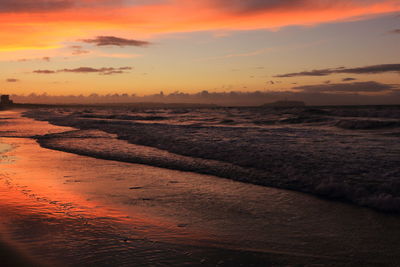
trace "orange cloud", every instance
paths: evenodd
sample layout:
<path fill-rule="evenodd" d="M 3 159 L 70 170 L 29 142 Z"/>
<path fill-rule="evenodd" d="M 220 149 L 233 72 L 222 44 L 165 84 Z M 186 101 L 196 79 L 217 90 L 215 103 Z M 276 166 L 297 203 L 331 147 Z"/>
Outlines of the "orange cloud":
<path fill-rule="evenodd" d="M 0 50 L 10 50 L 40 48 L 55 48 L 62 42 L 102 35 L 121 35 L 125 38 L 141 38 L 162 33 L 184 32 L 212 30 L 276 29 L 290 25 L 312 25 L 329 22 L 352 20 L 371 16 L 400 11 L 400 3 L 396 0 L 340 0 L 336 1 L 316 0 L 250 0 L 246 1 L 232 0 L 209 0 L 205 1 L 191 0 L 176 0 L 142 1 L 138 3 L 153 3 L 151 4 L 139 4 L 135 1 L 87 0 L 83 1 L 69 0 L 60 0 L 56 1 L 42 0 L 35 1 L 40 5 L 36 7 L 33 0 L 7 0 L 5 7 L 0 8 L 0 23 L 1 27 L 0 36 Z M 32 3 L 27 6 L 19 5 L 27 2 Z M 10 3 L 15 3 L 14 10 Z M 55 5 L 45 5 L 50 2 Z M 133 31 L 136 36 L 130 36 Z M 134 1 L 137 4 L 128 4 Z"/>

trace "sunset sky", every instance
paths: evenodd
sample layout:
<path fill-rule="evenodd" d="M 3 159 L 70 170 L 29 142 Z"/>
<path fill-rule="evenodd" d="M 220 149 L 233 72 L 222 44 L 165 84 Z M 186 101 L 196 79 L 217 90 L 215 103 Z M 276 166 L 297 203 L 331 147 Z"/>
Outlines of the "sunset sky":
<path fill-rule="evenodd" d="M 400 0 L 173 0 L 0 0 L 0 68 L 0 89 L 2 93 L 16 94 L 45 93 L 51 95 L 124 93 L 142 95 L 157 93 L 162 90 L 166 93 L 177 91 L 192 93 L 207 90 L 211 92 L 236 91 L 266 91 L 353 92 L 369 94 L 383 94 L 400 89 Z"/>

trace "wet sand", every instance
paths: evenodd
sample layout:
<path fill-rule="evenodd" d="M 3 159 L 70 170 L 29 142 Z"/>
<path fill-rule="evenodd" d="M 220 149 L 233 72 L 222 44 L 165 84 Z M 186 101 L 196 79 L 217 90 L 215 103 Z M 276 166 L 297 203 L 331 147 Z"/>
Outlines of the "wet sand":
<path fill-rule="evenodd" d="M 0 251 L 1 265 L 4 266 L 11 266 L 15 267 L 22 266 L 32 267 L 41 265 L 41 263 L 28 256 L 23 252 L 18 250 L 12 245 L 4 243 L 0 243 Z"/>
<path fill-rule="evenodd" d="M 54 132 L 72 130 L 20 117 L 19 112 L 9 112 L 1 115 L 7 123 L 0 126 L 0 148 L 1 152 L 0 189 L 1 234 L 8 239 L 43 262 L 54 265 L 153 266 L 175 265 L 230 266 L 234 264 L 243 266 L 288 265 L 312 266 L 319 264 L 326 266 L 398 266 L 400 262 L 399 217 L 341 203 L 337 203 L 294 192 L 247 184 L 212 176 L 169 170 L 142 165 L 97 159 L 41 148 L 31 136 Z"/>

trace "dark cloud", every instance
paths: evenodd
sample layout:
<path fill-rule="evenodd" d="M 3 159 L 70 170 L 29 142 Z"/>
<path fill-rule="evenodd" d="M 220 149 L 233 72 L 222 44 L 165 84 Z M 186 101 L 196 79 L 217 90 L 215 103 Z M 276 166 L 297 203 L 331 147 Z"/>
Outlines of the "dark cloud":
<path fill-rule="evenodd" d="M 92 39 L 86 39 L 80 40 L 86 43 L 89 43 L 94 44 L 98 46 L 117 46 L 121 47 L 128 46 L 137 46 L 142 47 L 150 45 L 150 42 L 138 40 L 121 38 L 113 36 L 97 36 L 96 38 Z"/>
<path fill-rule="evenodd" d="M 389 32 L 395 34 L 400 34 L 400 29 L 396 29 L 391 31 Z"/>
<path fill-rule="evenodd" d="M 10 78 L 6 79 L 6 82 L 15 83 L 15 82 L 19 82 L 19 80 L 14 78 Z"/>
<path fill-rule="evenodd" d="M 340 69 L 320 69 L 318 70 L 305 71 L 296 73 L 290 73 L 273 76 L 276 77 L 283 78 L 301 76 L 326 76 L 331 74 L 334 73 Z"/>
<path fill-rule="evenodd" d="M 239 0 L 217 0 L 212 3 L 219 8 L 228 10 L 234 12 L 241 13 L 258 12 L 266 10 L 276 9 L 291 8 L 301 7 L 309 4 L 310 0 L 245 0 L 247 1 Z"/>
<path fill-rule="evenodd" d="M 345 82 L 358 80 L 356 78 L 348 77 L 347 78 L 343 78 L 342 81 Z"/>
<path fill-rule="evenodd" d="M 382 64 L 378 65 L 374 65 L 355 68 L 344 68 L 342 67 L 338 68 L 324 69 L 308 71 L 294 73 L 290 73 L 277 75 L 275 77 L 285 78 L 289 77 L 306 76 L 325 76 L 333 74 L 339 74 L 343 73 L 352 74 L 373 74 L 389 72 L 400 72 L 400 64 Z"/>
<path fill-rule="evenodd" d="M 50 11 L 69 8 L 73 6 L 75 1 L 69 0 L 0 0 L 0 13 L 13 12 L 35 12 Z"/>
<path fill-rule="evenodd" d="M 372 74 L 388 72 L 400 72 L 400 64 L 382 64 L 380 65 L 375 65 L 363 67 L 355 68 L 351 68 L 339 70 L 338 73 L 343 73 L 362 74 Z"/>
<path fill-rule="evenodd" d="M 128 70 L 132 70 L 134 68 L 130 67 L 121 67 L 117 68 L 111 67 L 98 68 L 86 67 L 80 67 L 78 68 L 71 69 L 51 70 L 37 70 L 33 71 L 33 73 L 44 74 L 53 74 L 62 72 L 73 73 L 97 73 L 101 75 L 109 75 L 127 73 Z"/>
<path fill-rule="evenodd" d="M 124 4 L 124 0 L 92 0 L 88 1 L 76 0 L 0 0 L 0 13 L 13 13 L 32 12 L 36 12 L 41 13 L 54 11 L 75 8 L 83 7 L 110 6 L 120 6 Z"/>
<path fill-rule="evenodd" d="M 368 82 L 359 82 L 349 83 L 327 84 L 312 85 L 298 86 L 291 89 L 312 93 L 362 93 L 381 92 L 394 90 L 399 89 L 399 85 L 393 85 L 385 84 L 372 81 Z"/>
<path fill-rule="evenodd" d="M 210 0 L 214 6 L 220 9 L 227 10 L 231 12 L 238 13 L 254 13 L 266 11 L 271 10 L 292 10 L 296 9 L 301 10 L 308 10 L 316 8 L 331 8 L 335 6 L 339 6 L 351 4 L 365 5 L 369 5 L 374 3 L 378 3 L 382 0 L 337 0 L 333 1 L 325 0 L 321 0 L 317 1 L 313 0 L 244 0 Z"/>

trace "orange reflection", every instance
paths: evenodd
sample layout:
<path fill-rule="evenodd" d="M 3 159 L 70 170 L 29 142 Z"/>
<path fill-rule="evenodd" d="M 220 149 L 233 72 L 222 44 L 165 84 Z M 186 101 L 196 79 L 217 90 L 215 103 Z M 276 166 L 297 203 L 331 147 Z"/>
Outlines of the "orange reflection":
<path fill-rule="evenodd" d="M 56 220 L 60 224 L 71 224 L 75 228 L 81 228 L 80 232 L 88 228 L 106 224 L 112 229 L 119 229 L 121 235 L 127 238 L 136 238 L 140 236 L 147 238 L 175 243 L 198 243 L 208 239 L 205 233 L 188 233 L 175 222 L 156 216 L 150 212 L 146 214 L 134 206 L 125 204 L 126 192 L 121 192 L 121 187 L 129 191 L 129 181 L 121 181 L 115 173 L 122 173 L 129 176 L 129 164 L 99 160 L 41 148 L 36 144 L 34 140 L 22 138 L 1 138 L 0 142 L 10 144 L 15 149 L 4 154 L 1 161 L 2 167 L 0 174 L 1 208 L 3 215 L 16 213 L 21 217 L 41 216 L 41 221 Z M 5 157 L 12 160 L 4 160 Z"/>

